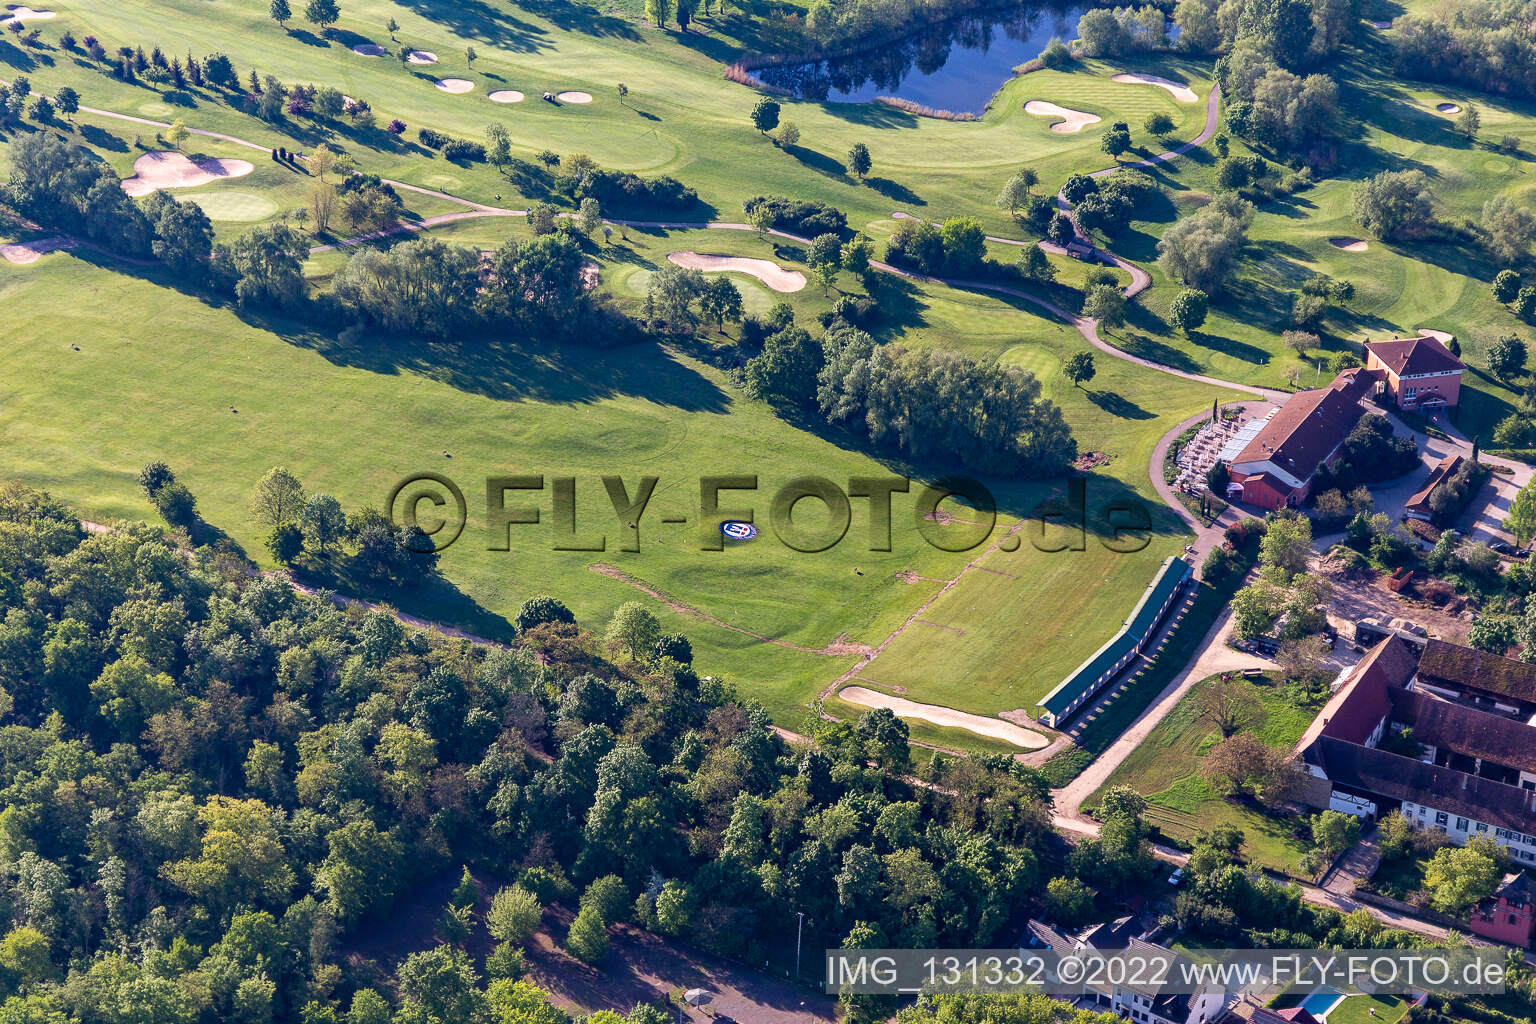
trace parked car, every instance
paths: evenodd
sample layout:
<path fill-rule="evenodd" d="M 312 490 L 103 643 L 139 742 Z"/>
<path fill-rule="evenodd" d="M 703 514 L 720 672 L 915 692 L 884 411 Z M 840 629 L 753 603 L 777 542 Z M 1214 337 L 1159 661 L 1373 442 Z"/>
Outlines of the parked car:
<path fill-rule="evenodd" d="M 1169 886 L 1177 887 L 1182 881 L 1184 874 L 1184 867 L 1178 867 L 1173 871 L 1168 880 Z"/>

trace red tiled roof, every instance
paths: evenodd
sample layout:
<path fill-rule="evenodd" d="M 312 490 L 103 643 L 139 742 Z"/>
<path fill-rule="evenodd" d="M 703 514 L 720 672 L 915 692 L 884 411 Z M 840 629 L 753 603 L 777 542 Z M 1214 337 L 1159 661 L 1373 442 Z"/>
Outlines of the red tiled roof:
<path fill-rule="evenodd" d="M 1355 744 L 1364 744 L 1379 723 L 1393 710 L 1388 688 L 1401 689 L 1413 676 L 1416 664 L 1414 653 L 1402 639 L 1390 636 L 1374 647 L 1355 667 L 1348 678 L 1311 723 L 1298 742 L 1296 750 L 1304 753 L 1315 741 L 1324 736 Z"/>
<path fill-rule="evenodd" d="M 1381 342 L 1367 343 L 1365 347 L 1396 375 L 1400 377 L 1409 375 L 1447 373 L 1463 369 L 1464 364 L 1437 339 L 1429 336 L 1405 339 L 1394 339 Z"/>
<path fill-rule="evenodd" d="M 1429 500 L 1433 492 L 1444 480 L 1458 471 L 1464 461 L 1462 455 L 1453 455 L 1444 459 L 1432 470 L 1423 487 L 1406 501 L 1405 508 L 1427 514 L 1432 511 L 1429 504 Z"/>
<path fill-rule="evenodd" d="M 1339 376 L 1329 388 L 1302 392 L 1295 395 L 1273 416 L 1233 462 L 1240 463 L 1269 461 L 1302 481 L 1307 480 L 1348 435 L 1365 412 L 1358 401 L 1365 379 L 1364 373 L 1346 373 Z"/>

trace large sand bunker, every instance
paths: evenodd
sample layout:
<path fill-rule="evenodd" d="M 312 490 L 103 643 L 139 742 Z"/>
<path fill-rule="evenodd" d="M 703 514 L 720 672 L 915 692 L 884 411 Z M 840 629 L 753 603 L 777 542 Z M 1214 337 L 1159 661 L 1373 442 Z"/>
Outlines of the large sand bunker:
<path fill-rule="evenodd" d="M 420 65 L 428 65 L 438 63 L 437 55 L 433 52 L 420 50 L 412 50 L 407 54 L 406 59 L 408 63 Z"/>
<path fill-rule="evenodd" d="M 146 154 L 137 159 L 134 165 L 135 175 L 123 181 L 123 188 L 130 196 L 141 197 L 162 188 L 182 188 L 195 187 L 223 179 L 239 177 L 252 173 L 254 167 L 250 162 L 238 159 L 206 158 L 194 161 L 179 152 L 159 151 Z"/>
<path fill-rule="evenodd" d="M 9 6 L 4 15 L 0 15 L 0 22 L 15 21 L 19 22 L 51 20 L 58 16 L 55 11 L 48 10 L 35 10 L 23 5 Z"/>
<path fill-rule="evenodd" d="M 578 91 L 565 91 L 557 94 L 556 98 L 562 103 L 581 104 L 591 103 L 594 99 L 589 93 Z"/>
<path fill-rule="evenodd" d="M 944 707 L 919 703 L 859 686 L 849 686 L 835 694 L 846 701 L 868 707 L 888 709 L 899 717 L 919 720 L 940 726 L 962 729 L 976 734 L 1010 743 L 1027 750 L 1041 749 L 1049 744 L 1046 737 L 1037 732 L 994 718 L 967 713 Z"/>
<path fill-rule="evenodd" d="M 454 94 L 463 94 L 472 91 L 474 87 L 474 83 L 468 80 L 454 78 L 437 80 L 435 85 L 437 89 Z"/>
<path fill-rule="evenodd" d="M 783 293 L 795 292 L 805 288 L 806 277 L 798 271 L 788 270 L 769 260 L 701 254 L 689 250 L 668 253 L 668 260 L 679 266 L 704 271 L 733 271 L 754 277 L 775 291 Z"/>
<path fill-rule="evenodd" d="M 1355 253 L 1367 251 L 1369 247 L 1367 240 L 1344 236 L 1342 237 L 1333 237 L 1328 240 L 1330 245 L 1347 252 Z"/>
<path fill-rule="evenodd" d="M 377 44 L 369 43 L 354 45 L 351 50 L 357 54 L 365 56 L 382 56 L 387 52 L 384 47 Z"/>
<path fill-rule="evenodd" d="M 1459 113 L 1462 108 L 1457 104 L 1449 102 L 1442 102 L 1435 107 L 1438 112 L 1449 114 Z"/>
<path fill-rule="evenodd" d="M 1168 91 L 1175 100 L 1185 103 L 1195 103 L 1198 99 L 1196 93 L 1185 84 L 1166 79 L 1161 77 L 1141 74 L 1117 74 L 1111 77 L 1111 81 L 1119 83 L 1146 84 L 1160 87 Z"/>
<path fill-rule="evenodd" d="M 525 97 L 522 92 L 514 90 L 499 90 L 489 94 L 488 98 L 493 102 L 500 103 L 518 103 L 523 101 Z"/>
<path fill-rule="evenodd" d="M 1060 133 L 1074 133 L 1079 132 L 1088 125 L 1101 121 L 1100 117 L 1089 113 L 1067 109 L 1049 101 L 1031 100 L 1024 105 L 1025 112 L 1034 115 L 1063 119 L 1050 125 L 1050 130 Z"/>
<path fill-rule="evenodd" d="M 1421 337 L 1427 337 L 1435 339 L 1448 346 L 1455 340 L 1454 334 L 1446 331 L 1426 328 L 1417 328 L 1417 334 Z"/>
<path fill-rule="evenodd" d="M 34 263 L 44 255 L 53 251 L 72 249 L 77 244 L 74 240 L 64 236 L 56 236 L 23 242 L 0 245 L 0 256 L 10 263 L 18 265 L 24 265 Z"/>

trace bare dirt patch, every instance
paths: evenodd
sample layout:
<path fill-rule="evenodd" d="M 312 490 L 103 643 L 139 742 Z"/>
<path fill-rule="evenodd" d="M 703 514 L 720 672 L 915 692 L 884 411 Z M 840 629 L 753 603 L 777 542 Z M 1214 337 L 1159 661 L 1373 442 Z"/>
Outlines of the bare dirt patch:
<path fill-rule="evenodd" d="M 195 187 L 221 180 L 249 175 L 255 167 L 246 160 L 219 158 L 205 158 L 194 160 L 181 153 L 166 151 L 146 153 L 134 162 L 135 175 L 123 181 L 122 187 L 129 196 L 141 197 L 162 188 L 184 188 Z"/>
<path fill-rule="evenodd" d="M 1059 133 L 1076 133 L 1082 131 L 1088 125 L 1100 122 L 1101 118 L 1090 113 L 1069 109 L 1048 101 L 1038 100 L 1030 100 L 1023 105 L 1026 113 L 1039 116 L 1062 118 L 1049 126 L 1050 130 Z"/>
<path fill-rule="evenodd" d="M 47 253 L 74 248 L 77 243 L 72 239 L 62 235 L 25 242 L 0 245 L 0 256 L 11 264 L 24 265 L 34 263 Z"/>
<path fill-rule="evenodd" d="M 565 91 L 557 94 L 556 98 L 562 103 L 581 104 L 587 104 L 593 102 L 593 97 L 588 93 L 580 91 Z"/>
<path fill-rule="evenodd" d="M 1329 238 L 1329 244 L 1343 251 L 1354 253 L 1368 251 L 1369 244 L 1366 240 L 1345 236 Z"/>
<path fill-rule="evenodd" d="M 597 287 L 600 279 L 600 266 L 595 263 L 586 263 L 580 268 L 579 275 L 580 284 L 584 290 L 591 290 Z"/>
<path fill-rule="evenodd" d="M 1471 624 L 1467 620 L 1448 611 L 1388 590 L 1386 586 L 1387 575 L 1371 570 L 1361 575 L 1344 572 L 1338 559 L 1313 557 L 1310 561 L 1314 569 L 1325 575 L 1334 588 L 1334 595 L 1327 614 L 1343 636 L 1353 636 L 1355 622 L 1368 616 L 1385 625 L 1395 617 L 1422 625 L 1431 635 L 1456 643 L 1463 641 Z"/>
<path fill-rule="evenodd" d="M 514 90 L 499 90 L 490 93 L 488 97 L 491 102 L 506 104 L 522 102 L 525 98 L 522 92 Z"/>
<path fill-rule="evenodd" d="M 690 251 L 679 251 L 668 254 L 668 260 L 678 266 L 705 271 L 732 271 L 749 275 L 761 281 L 775 292 L 788 293 L 799 291 L 806 286 L 806 277 L 798 271 L 788 270 L 769 260 L 702 254 Z"/>
<path fill-rule="evenodd" d="M 1000 719 L 966 713 L 945 707 L 920 703 L 856 685 L 845 687 L 835 695 L 848 702 L 874 708 L 887 708 L 899 717 L 916 719 L 940 726 L 961 729 L 980 735 L 1010 743 L 1027 750 L 1041 749 L 1050 742 L 1040 733 Z"/>
<path fill-rule="evenodd" d="M 1195 103 L 1198 99 L 1197 94 L 1184 83 L 1177 82 L 1157 76 L 1138 74 L 1119 74 L 1112 76 L 1111 81 L 1119 83 L 1152 85 L 1166 89 L 1175 100 L 1185 103 Z"/>
<path fill-rule="evenodd" d="M 1109 465 L 1111 459 L 1105 452 L 1088 452 L 1079 456 L 1073 463 L 1073 468 L 1081 472 L 1085 472 L 1097 467 Z"/>

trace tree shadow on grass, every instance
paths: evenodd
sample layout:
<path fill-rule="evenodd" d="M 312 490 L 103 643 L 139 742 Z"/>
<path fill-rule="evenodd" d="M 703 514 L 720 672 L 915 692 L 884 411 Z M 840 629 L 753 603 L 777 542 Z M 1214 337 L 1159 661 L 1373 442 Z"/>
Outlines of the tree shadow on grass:
<path fill-rule="evenodd" d="M 554 44 L 546 38 L 547 30 L 536 24 L 519 19 L 510 12 L 513 8 L 495 6 L 482 0 L 455 0 L 451 3 L 438 0 L 403 0 L 405 6 L 420 15 L 448 29 L 454 36 L 481 41 L 518 52 L 528 53 L 551 49 Z"/>
<path fill-rule="evenodd" d="M 915 206 L 927 206 L 927 202 L 917 193 L 910 188 L 904 185 L 883 177 L 866 177 L 863 183 L 883 196 L 895 202 L 904 203 Z"/>
<path fill-rule="evenodd" d="M 825 154 L 797 145 L 783 147 L 785 152 L 792 156 L 803 165 L 825 176 L 841 180 L 847 180 L 847 169 L 841 162 Z"/>
<path fill-rule="evenodd" d="M 1156 414 L 1144 408 L 1115 392 L 1109 391 L 1096 391 L 1083 388 L 1085 394 L 1092 403 L 1107 413 L 1118 418 L 1141 420 L 1155 418 Z"/>
<path fill-rule="evenodd" d="M 94 125 L 79 122 L 75 127 L 82 138 L 88 145 L 110 152 L 124 153 L 130 150 L 128 143 L 119 136 Z"/>
<path fill-rule="evenodd" d="M 378 581 L 359 572 L 345 560 L 309 559 L 291 568 L 295 580 L 304 585 L 390 606 L 401 612 L 432 622 L 449 623 L 481 637 L 506 643 L 513 639 L 516 629 L 503 617 L 491 612 L 438 571 L 416 585 L 403 585 Z M 467 560 L 474 547 L 483 538 L 470 536 L 467 530 L 457 543 L 440 554 L 440 567 L 452 570 L 456 557 Z M 380 493 L 376 505 L 381 508 L 389 495 Z M 417 467 L 401 467 L 406 473 Z"/>
<path fill-rule="evenodd" d="M 333 45 L 330 39 L 320 36 L 304 28 L 288 28 L 287 35 L 291 38 L 305 45 L 320 48 L 329 48 Z"/>
<path fill-rule="evenodd" d="M 630 42 L 639 42 L 642 38 L 631 22 L 623 18 L 601 12 L 594 6 L 569 0 L 522 0 L 521 6 L 547 19 L 561 29 L 593 36 L 618 39 Z"/>

